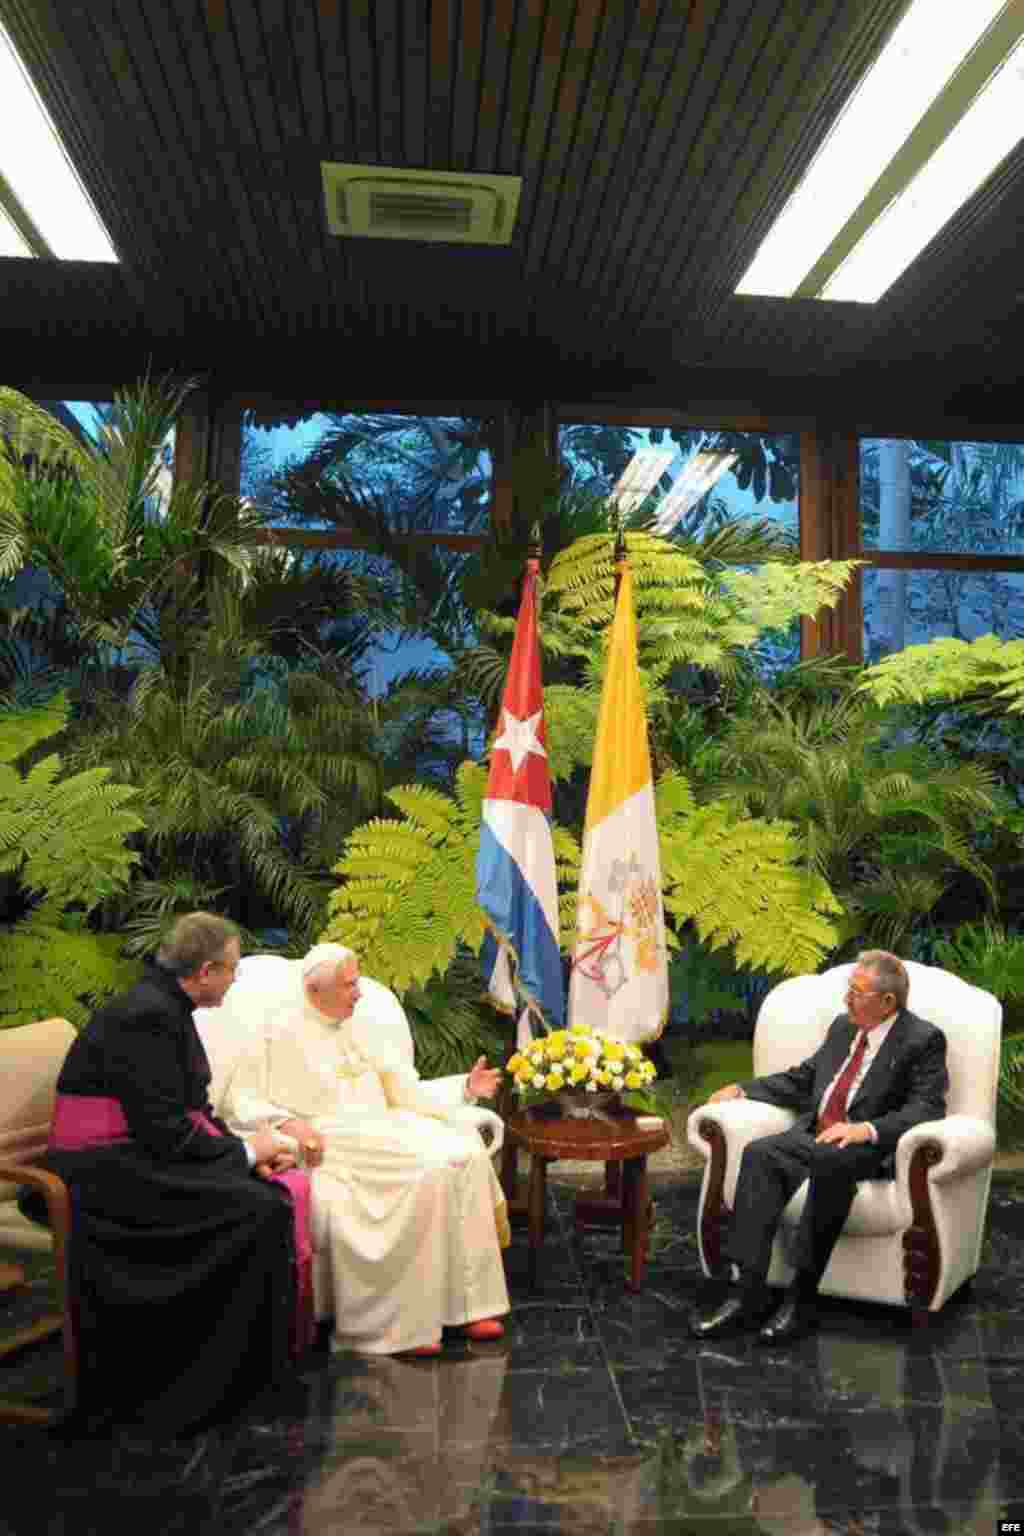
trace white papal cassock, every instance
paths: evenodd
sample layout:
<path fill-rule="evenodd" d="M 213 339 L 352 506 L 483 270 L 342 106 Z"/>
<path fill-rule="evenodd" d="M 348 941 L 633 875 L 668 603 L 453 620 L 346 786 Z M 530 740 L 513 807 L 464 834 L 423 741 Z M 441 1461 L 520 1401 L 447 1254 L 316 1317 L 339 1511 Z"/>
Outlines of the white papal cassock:
<path fill-rule="evenodd" d="M 504 1195 L 477 1127 L 482 1115 L 470 1105 L 450 1103 L 454 1084 L 461 1102 L 464 1079 L 422 1083 L 412 1062 L 412 1039 L 394 994 L 367 978 L 361 979 L 361 998 L 351 1019 L 338 1024 L 311 1006 L 302 989 L 301 962 L 289 962 L 286 984 L 267 988 L 253 965 L 248 977 L 244 972 L 221 1010 L 245 1020 L 246 1041 L 229 1071 L 224 1101 L 224 1117 L 238 1130 L 299 1117 L 309 1120 L 324 1140 L 324 1161 L 312 1174 L 314 1249 L 329 1258 L 335 1330 L 332 1347 L 387 1354 L 435 1343 L 443 1328 L 503 1314 L 510 1309 L 500 1248 L 509 1240 Z"/>

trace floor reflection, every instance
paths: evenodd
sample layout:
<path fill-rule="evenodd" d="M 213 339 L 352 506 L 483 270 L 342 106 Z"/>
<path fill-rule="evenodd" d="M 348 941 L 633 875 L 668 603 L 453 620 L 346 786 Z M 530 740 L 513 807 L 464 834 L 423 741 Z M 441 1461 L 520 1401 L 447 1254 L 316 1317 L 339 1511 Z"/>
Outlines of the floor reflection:
<path fill-rule="evenodd" d="M 1024 1488 L 1024 1391 L 1017 1385 L 1024 1353 L 1024 1247 L 1015 1226 L 1024 1201 L 1004 1191 L 993 1203 L 993 1233 L 972 1299 L 953 1302 L 921 1332 L 892 1310 L 827 1302 L 820 1331 L 786 1351 L 766 1351 L 748 1337 L 711 1347 L 690 1340 L 685 1321 L 699 1279 L 692 1239 L 696 1190 L 684 1186 L 659 1194 L 659 1243 L 641 1296 L 625 1292 L 622 1257 L 612 1241 L 595 1240 L 581 1256 L 554 1241 L 540 1292 L 527 1290 L 521 1238 L 508 1254 L 514 1308 L 505 1342 L 492 1347 L 453 1342 L 436 1362 L 317 1354 L 291 1389 L 255 1408 L 245 1423 L 175 1446 L 125 1439 L 64 1445 L 28 1431 L 6 1431 L 18 1476 L 7 1485 L 0 1526 L 18 1536 L 90 1536 L 131 1524 L 148 1535 L 391 1536 L 395 1533 L 561 1532 L 589 1536 L 651 1536 L 655 1533 L 890 1536 L 991 1536 L 999 1517 L 1018 1517 Z M 552 1196 L 553 1230 L 568 1234 L 568 1195 L 555 1189 Z"/>
<path fill-rule="evenodd" d="M 341 1530 L 366 1536 L 416 1530 L 481 1532 L 499 1529 L 606 1532 L 629 1536 L 658 1529 L 764 1532 L 766 1536 L 816 1536 L 824 1531 L 887 1536 L 992 1531 L 999 1502 L 999 1431 L 976 1317 L 958 1317 L 936 1342 L 916 1336 L 869 1340 L 823 1331 L 799 1359 L 769 1359 L 749 1345 L 693 1351 L 688 1409 L 654 1439 L 575 1448 L 569 1419 L 544 1427 L 549 1374 L 509 1370 L 505 1354 L 432 1364 L 385 1360 L 350 1362 L 340 1375 L 325 1373 L 315 1382 L 305 1423 L 287 1430 L 297 1485 L 275 1516 L 264 1506 L 264 1519 L 295 1536 L 315 1536 Z M 223 1516 L 224 1527 L 266 1529 L 251 1485 Z M 590 1372 L 568 1385 L 584 1402 Z M 315 1465 L 302 1470 L 302 1457 L 320 1448 Z M 525 1412 L 539 1415 L 524 1434 Z M 570 1406 L 559 1393 L 559 1418 Z"/>

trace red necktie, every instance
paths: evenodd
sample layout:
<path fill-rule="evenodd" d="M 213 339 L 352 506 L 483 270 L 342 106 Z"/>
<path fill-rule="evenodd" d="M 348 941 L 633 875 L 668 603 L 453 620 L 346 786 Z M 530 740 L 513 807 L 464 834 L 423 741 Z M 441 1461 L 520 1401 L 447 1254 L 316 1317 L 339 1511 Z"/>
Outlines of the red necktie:
<path fill-rule="evenodd" d="M 850 1090 L 862 1063 L 867 1044 L 867 1034 L 860 1030 L 857 1044 L 851 1056 L 837 1079 L 831 1092 L 819 1115 L 817 1129 L 819 1133 L 836 1124 L 845 1122 L 847 1117 L 847 1101 Z"/>

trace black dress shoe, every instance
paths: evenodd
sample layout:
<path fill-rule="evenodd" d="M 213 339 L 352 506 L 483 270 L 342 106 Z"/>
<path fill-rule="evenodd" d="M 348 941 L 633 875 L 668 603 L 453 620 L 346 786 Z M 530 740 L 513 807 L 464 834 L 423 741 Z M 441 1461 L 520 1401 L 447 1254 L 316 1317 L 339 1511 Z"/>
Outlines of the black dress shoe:
<path fill-rule="evenodd" d="M 817 1313 L 813 1301 L 792 1292 L 787 1294 L 778 1308 L 759 1330 L 758 1341 L 766 1344 L 787 1344 L 810 1333 L 817 1325 Z"/>
<path fill-rule="evenodd" d="M 690 1334 L 699 1339 L 710 1339 L 737 1332 L 757 1328 L 765 1316 L 765 1307 L 739 1291 L 732 1291 L 712 1310 L 704 1315 L 696 1311 L 690 1318 Z"/>

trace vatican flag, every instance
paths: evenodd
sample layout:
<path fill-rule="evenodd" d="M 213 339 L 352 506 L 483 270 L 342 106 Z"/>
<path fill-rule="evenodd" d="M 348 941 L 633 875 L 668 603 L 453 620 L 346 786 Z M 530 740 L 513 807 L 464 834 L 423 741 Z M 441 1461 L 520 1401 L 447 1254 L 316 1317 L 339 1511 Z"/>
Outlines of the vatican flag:
<path fill-rule="evenodd" d="M 588 795 L 578 897 L 577 935 L 569 989 L 569 1018 L 621 1040 L 639 1043 L 660 1035 L 668 1014 L 668 980 L 657 829 L 645 714 L 637 661 L 637 638 L 631 570 L 623 559 L 606 667 Z"/>

